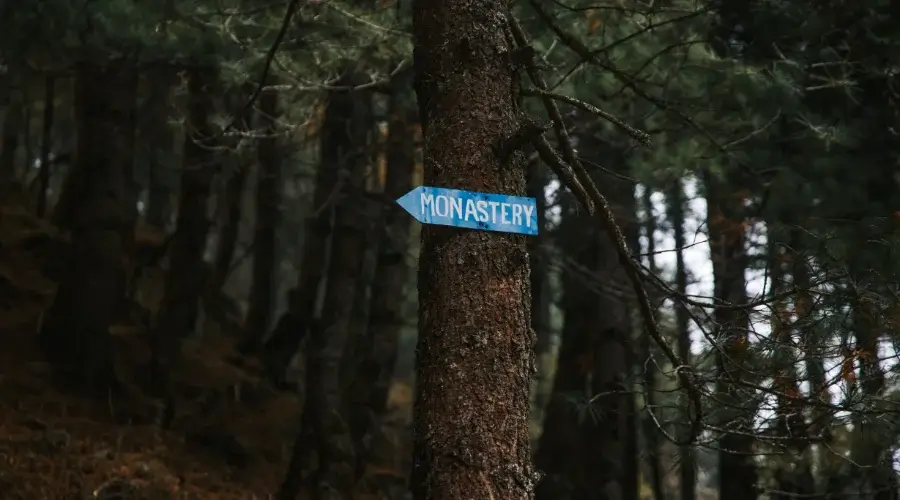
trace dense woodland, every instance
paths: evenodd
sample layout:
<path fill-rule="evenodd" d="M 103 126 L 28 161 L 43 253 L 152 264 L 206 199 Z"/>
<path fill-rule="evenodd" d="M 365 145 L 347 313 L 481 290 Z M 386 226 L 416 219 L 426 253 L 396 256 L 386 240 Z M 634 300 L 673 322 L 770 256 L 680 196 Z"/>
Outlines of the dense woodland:
<path fill-rule="evenodd" d="M 0 497 L 7 499 L 204 499 L 678 500 L 898 499 L 900 264 L 900 8 L 884 0 L 609 1 L 357 0 L 169 0 L 162 2 L 0 2 Z M 534 237 L 418 224 L 393 201 L 419 184 L 532 197 L 539 203 L 541 233 Z"/>

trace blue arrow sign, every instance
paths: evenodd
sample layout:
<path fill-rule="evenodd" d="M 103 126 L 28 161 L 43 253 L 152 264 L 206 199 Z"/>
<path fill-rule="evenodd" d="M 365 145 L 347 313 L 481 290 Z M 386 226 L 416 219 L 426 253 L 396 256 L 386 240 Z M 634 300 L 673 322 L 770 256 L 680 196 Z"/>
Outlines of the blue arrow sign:
<path fill-rule="evenodd" d="M 395 201 L 421 223 L 472 229 L 531 235 L 538 235 L 538 221 L 536 198 L 502 195 L 432 187 L 420 186 Z"/>

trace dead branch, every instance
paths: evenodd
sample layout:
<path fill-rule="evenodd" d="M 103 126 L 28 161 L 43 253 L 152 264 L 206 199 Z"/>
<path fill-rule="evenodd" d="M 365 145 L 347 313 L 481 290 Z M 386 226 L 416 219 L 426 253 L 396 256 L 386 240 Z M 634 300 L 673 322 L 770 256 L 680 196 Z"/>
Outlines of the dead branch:
<path fill-rule="evenodd" d="M 543 137 L 535 141 L 535 146 L 545 163 L 549 157 L 551 167 L 557 164 L 554 170 L 565 172 L 574 171 L 582 186 L 576 188 L 571 184 L 566 185 L 572 192 L 577 194 L 579 190 L 586 191 L 588 199 L 581 203 L 593 214 L 594 206 L 599 207 L 598 218 L 604 230 L 616 245 L 619 261 L 623 266 L 634 290 L 643 321 L 648 333 L 675 368 L 679 383 L 691 402 L 692 411 L 691 430 L 686 440 L 682 441 L 672 436 L 665 430 L 661 429 L 668 439 L 681 446 L 693 444 L 699 436 L 702 423 L 702 402 L 694 370 L 682 360 L 667 342 L 661 333 L 655 319 L 655 315 L 646 290 L 643 285 L 641 264 L 633 256 L 622 232 L 616 221 L 607 199 L 602 195 L 577 158 L 555 101 L 549 96 L 541 94 L 542 100 L 554 125 L 563 155 L 562 159 L 557 156 Z M 537 88 L 546 92 L 547 85 L 532 59 L 523 61 L 528 75 Z M 524 31 L 516 19 L 510 16 L 510 27 L 517 44 L 522 48 L 528 46 L 528 41 Z M 530 0 L 535 9 L 539 9 L 536 0 Z M 566 178 L 560 176 L 560 181 L 566 184 Z M 571 43 L 559 36 L 567 46 Z M 569 182 L 576 176 L 571 176 Z"/>

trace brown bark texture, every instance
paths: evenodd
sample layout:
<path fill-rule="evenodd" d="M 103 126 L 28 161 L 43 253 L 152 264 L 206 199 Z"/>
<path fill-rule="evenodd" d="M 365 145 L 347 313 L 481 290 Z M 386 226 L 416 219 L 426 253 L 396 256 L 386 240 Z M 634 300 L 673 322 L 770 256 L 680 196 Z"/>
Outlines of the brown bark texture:
<path fill-rule="evenodd" d="M 427 226 L 423 228 L 419 275 L 419 333 L 416 368 L 416 401 L 414 407 L 414 466 L 411 489 L 416 500 L 491 498 L 496 500 L 533 499 L 534 478 L 529 441 L 529 394 L 534 371 L 534 335 L 531 324 L 528 254 L 523 236 Z M 510 58 L 511 42 L 504 34 L 509 13 L 508 3 L 462 0 L 451 2 L 416 0 L 413 5 L 415 84 L 424 132 L 424 185 L 524 196 L 526 186 L 524 156 L 520 151 L 502 159 L 497 151 L 516 133 L 523 116 L 517 94 L 518 78 Z"/>
<path fill-rule="evenodd" d="M 42 350 L 68 382 L 103 392 L 114 384 L 108 329 L 125 295 L 128 254 L 133 245 L 134 200 L 127 184 L 133 164 L 137 74 L 125 61 L 105 65 L 81 64 L 76 74 L 77 155 L 70 182 L 70 196 L 74 201 L 67 216 L 71 233 L 71 245 L 67 265 L 52 305 L 45 314 L 40 333 Z"/>

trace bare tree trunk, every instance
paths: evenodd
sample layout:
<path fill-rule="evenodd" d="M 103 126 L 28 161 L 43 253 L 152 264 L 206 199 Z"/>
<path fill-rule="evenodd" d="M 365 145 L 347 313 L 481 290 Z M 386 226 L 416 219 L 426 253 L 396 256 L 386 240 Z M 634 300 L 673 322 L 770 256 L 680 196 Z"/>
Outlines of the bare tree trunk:
<path fill-rule="evenodd" d="M 623 295 L 623 290 L 629 290 L 625 272 L 619 260 L 615 243 L 604 233 L 597 231 L 600 242 L 595 278 L 600 286 L 600 296 L 595 300 L 590 327 L 593 332 L 590 350 L 593 363 L 590 384 L 593 415 L 587 416 L 582 423 L 584 435 L 581 446 L 584 483 L 581 490 L 576 490 L 576 498 L 595 498 L 599 500 L 638 500 L 638 431 L 632 380 L 628 373 L 635 360 L 634 349 L 634 329 L 631 314 L 630 295 Z M 635 212 L 634 184 L 611 174 L 602 174 L 596 184 L 603 186 L 618 224 L 628 243 L 635 245 L 638 239 Z M 595 154 L 621 166 L 625 161 L 616 150 L 599 145 L 593 145 Z M 590 145 L 591 140 L 584 140 L 585 147 Z"/>
<path fill-rule="evenodd" d="M 180 196 L 176 228 L 171 244 L 168 269 L 166 274 L 164 295 L 153 333 L 153 352 L 152 375 L 154 396 L 168 399 L 170 373 L 177 368 L 179 341 L 193 330 L 199 302 L 206 279 L 205 265 L 203 261 L 209 225 L 207 213 L 212 180 L 216 171 L 209 146 L 213 131 L 210 120 L 214 105 L 212 99 L 216 77 L 213 68 L 197 66 L 190 69 L 188 75 L 188 102 Z"/>
<path fill-rule="evenodd" d="M 258 166 L 254 236 L 253 245 L 253 270 L 248 312 L 245 324 L 246 340 L 252 351 L 261 348 L 271 320 L 275 288 L 275 266 L 277 246 L 277 228 L 280 216 L 281 192 L 281 162 L 277 136 L 278 96 L 276 91 L 268 90 L 261 93 L 259 105 L 259 117 L 265 137 L 260 139 L 258 147 Z"/>
<path fill-rule="evenodd" d="M 383 212 L 384 233 L 379 249 L 371 293 L 368 330 L 364 350 L 366 354 L 358 369 L 353 389 L 358 399 L 368 407 L 358 411 L 368 413 L 361 435 L 372 434 L 384 416 L 390 384 L 392 380 L 398 352 L 399 335 L 404 325 L 403 309 L 410 269 L 408 252 L 410 247 L 411 221 L 402 210 L 388 209 Z M 386 155 L 387 167 L 384 194 L 387 198 L 396 199 L 407 193 L 412 187 L 412 179 L 415 162 L 414 125 L 416 119 L 411 110 L 409 99 L 403 96 L 405 89 L 395 91 L 390 104 L 388 140 Z"/>
<path fill-rule="evenodd" d="M 749 315 L 744 309 L 729 307 L 716 307 L 714 314 L 716 325 L 715 337 L 721 349 L 716 351 L 717 378 L 717 395 L 726 406 L 721 423 L 727 430 L 719 438 L 719 496 L 731 500 L 753 500 L 757 498 L 757 472 L 753 454 L 752 410 L 749 406 L 755 398 L 740 383 L 747 373 Z M 714 296 L 718 304 L 738 305 L 747 303 L 744 274 L 746 266 L 745 232 L 743 199 L 733 194 L 736 187 L 714 177 L 713 173 L 705 172 L 704 177 L 708 209 L 709 240 L 714 276 Z"/>
<path fill-rule="evenodd" d="M 23 104 L 21 99 L 14 95 L 9 97 L 10 101 L 5 113 L 3 128 L 2 144 L 0 144 L 0 180 L 5 182 L 15 178 L 15 166 L 16 154 L 19 147 L 19 143 L 22 125 Z"/>
<path fill-rule="evenodd" d="M 338 164 L 343 146 L 337 139 L 345 136 L 342 131 L 349 117 L 346 108 L 332 100 L 326 110 L 321 132 L 320 163 L 316 176 L 313 201 L 306 224 L 297 286 L 289 293 L 288 309 L 279 320 L 272 334 L 265 343 L 263 351 L 269 378 L 278 386 L 285 386 L 285 370 L 296 353 L 303 338 L 317 330 L 317 305 L 320 287 L 326 271 L 328 243 L 331 235 L 334 201 L 338 187 Z M 291 487 L 286 482 L 280 491 L 290 491 Z M 292 478 L 293 474 L 288 474 L 288 481 Z"/>
<path fill-rule="evenodd" d="M 650 358 L 652 354 L 651 337 L 645 334 L 641 336 L 640 346 L 641 354 L 639 358 L 640 364 L 638 368 L 642 374 L 642 382 L 644 394 L 645 414 L 643 421 L 643 430 L 647 451 L 647 461 L 649 472 L 649 480 L 655 500 L 665 500 L 665 488 L 663 480 L 663 472 L 660 457 L 661 449 L 658 430 L 650 412 L 655 414 L 659 412 L 656 401 L 656 365 Z M 659 274 L 656 259 L 655 235 L 657 230 L 657 223 L 652 200 L 652 190 L 645 184 L 642 199 L 642 203 L 645 214 L 645 228 L 647 240 L 648 268 L 655 275 Z"/>
<path fill-rule="evenodd" d="M 172 209 L 170 201 L 173 189 L 174 166 L 172 161 L 175 144 L 175 133 L 169 122 L 175 113 L 171 95 L 177 79 L 175 67 L 163 66 L 151 69 L 146 76 L 149 92 L 144 108 L 146 112 L 143 121 L 144 126 L 143 135 L 146 141 L 146 153 L 148 157 L 148 178 L 147 205 L 145 213 L 145 219 L 148 225 L 165 233 L 169 228 Z"/>
<path fill-rule="evenodd" d="M 78 124 L 78 159 L 73 171 L 70 196 L 79 202 L 70 207 L 71 248 L 64 274 L 53 302 L 45 314 L 40 333 L 41 347 L 62 380 L 103 394 L 114 385 L 108 329 L 125 295 L 128 254 L 133 246 L 134 198 L 127 186 L 133 163 L 137 74 L 125 60 L 101 66 L 84 62 L 78 67 L 76 78 L 76 116 Z"/>
<path fill-rule="evenodd" d="M 552 333 L 550 321 L 551 292 L 548 279 L 549 269 L 547 262 L 549 256 L 545 246 L 549 245 L 549 238 L 542 234 L 528 239 L 531 273 L 530 281 L 532 305 L 532 327 L 536 333 L 535 354 L 538 370 L 534 393 L 533 409 L 534 413 L 533 417 L 539 421 L 543 420 L 544 409 L 548 401 L 547 381 L 551 378 L 548 372 L 551 368 L 550 358 L 552 343 Z M 529 169 L 527 193 L 529 197 L 534 197 L 537 201 L 539 224 L 543 230 L 543 218 L 546 211 L 546 201 L 545 190 L 547 183 L 546 167 L 540 162 L 536 160 L 529 164 Z"/>
<path fill-rule="evenodd" d="M 362 191 L 369 155 L 369 136 L 373 127 L 371 95 L 364 92 L 334 92 L 330 96 L 322 131 L 322 156 L 316 196 L 316 209 L 323 212 L 313 224 L 310 243 L 323 247 L 308 247 L 304 254 L 304 265 L 314 265 L 304 279 L 313 280 L 318 287 L 325 259 L 325 240 L 317 241 L 316 236 L 327 236 L 323 229 L 332 229 L 327 216 L 334 212 L 334 231 L 321 324 L 311 328 L 306 360 L 306 401 L 300 434 L 296 440 L 289 470 L 277 496 L 281 500 L 293 499 L 300 490 L 302 474 L 311 462 L 310 454 L 318 453 L 318 467 L 310 477 L 316 498 L 326 498 L 327 492 L 333 489 L 344 494 L 352 487 L 355 457 L 354 446 L 341 412 L 340 369 L 357 282 L 362 266 L 365 240 L 364 211 L 353 197 Z M 293 299 L 296 328 L 308 328 L 313 316 L 316 296 L 312 281 L 304 281 L 300 286 L 311 288 L 302 290 Z M 361 83 L 360 75 L 348 71 L 338 85 L 354 86 Z M 285 338 L 292 341 L 294 350 L 304 331 L 284 331 Z M 340 175 L 346 183 L 338 187 L 335 181 Z"/>
<path fill-rule="evenodd" d="M 534 367 L 528 260 L 524 237 L 431 226 L 423 227 L 419 280 L 420 303 L 414 417 L 414 466 L 411 482 L 415 500 L 491 498 L 496 500 L 533 499 L 534 474 L 529 439 L 529 396 Z M 413 6 L 415 83 L 425 135 L 425 184 L 523 196 L 526 187 L 524 155 L 518 151 L 503 159 L 498 154 L 498 147 L 517 133 L 522 113 L 518 95 L 518 75 L 507 54 L 513 49 L 504 35 L 504 20 L 510 15 L 508 3 L 464 0 L 453 2 L 416 2 Z"/>
<path fill-rule="evenodd" d="M 535 459 L 538 468 L 546 475 L 537 487 L 536 498 L 540 500 L 579 500 L 575 490 L 583 482 L 580 450 L 583 437 L 579 424 L 578 400 L 589 398 L 589 377 L 593 368 L 590 348 L 594 317 L 598 308 L 597 299 L 598 287 L 593 277 L 597 269 L 600 248 L 599 239 L 590 217 L 585 214 L 566 213 L 559 231 L 561 235 L 560 247 L 565 249 L 562 281 L 564 322 L 552 393 L 546 409 L 543 428 Z"/>
<path fill-rule="evenodd" d="M 44 107 L 42 128 L 41 151 L 41 161 L 39 173 L 39 187 L 37 199 L 37 216 L 43 218 L 47 210 L 47 197 L 51 174 L 51 155 L 53 143 L 53 132 L 54 118 L 56 78 L 48 75 L 45 79 Z"/>
<path fill-rule="evenodd" d="M 676 179 L 673 186 L 667 193 L 667 199 L 668 217 L 673 227 L 676 259 L 675 280 L 676 291 L 682 297 L 687 295 L 688 275 L 684 255 L 684 251 L 686 243 L 685 232 L 685 203 L 683 186 L 680 179 Z M 696 464 L 694 456 L 694 448 L 690 445 L 680 446 L 679 487 L 681 500 L 694 500 L 696 496 Z M 691 354 L 690 321 L 689 312 L 684 305 L 678 304 L 675 309 L 677 344 L 678 356 L 686 363 L 690 365 Z M 686 411 L 684 417 L 687 422 L 690 418 L 690 413 Z M 688 408 L 688 402 L 684 401 L 681 406 Z M 688 436 L 679 436 L 683 439 Z"/>

